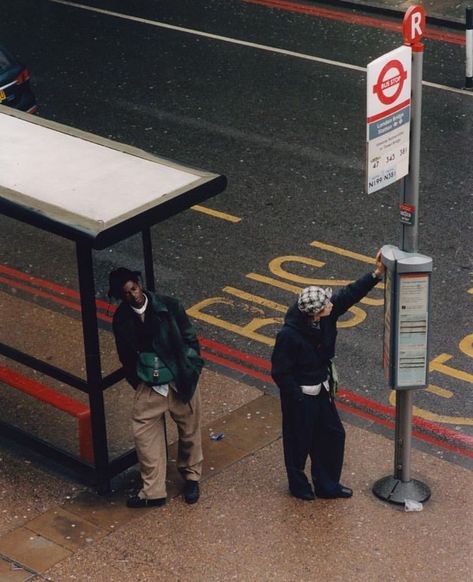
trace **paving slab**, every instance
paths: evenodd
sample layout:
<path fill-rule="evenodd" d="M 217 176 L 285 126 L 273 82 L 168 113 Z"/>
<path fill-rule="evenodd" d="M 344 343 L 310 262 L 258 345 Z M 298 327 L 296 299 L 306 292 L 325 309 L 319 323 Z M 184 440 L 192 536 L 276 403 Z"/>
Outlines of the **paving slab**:
<path fill-rule="evenodd" d="M 98 526 L 85 519 L 58 506 L 56 506 L 27 523 L 26 527 L 30 530 L 55 543 L 72 551 L 74 551 L 81 547 L 85 542 L 97 539 L 108 533 L 108 529 L 103 532 Z"/>
<path fill-rule="evenodd" d="M 2 558 L 0 558 L 0 580 L 3 582 L 27 582 L 25 581 L 30 580 L 35 573 L 31 571 L 26 570 L 21 566 L 15 563 Z"/>
<path fill-rule="evenodd" d="M 36 572 L 41 572 L 46 570 L 57 563 L 72 555 L 71 551 L 36 533 L 25 527 L 21 527 L 11 532 L 0 539 L 0 554 L 7 556 L 12 560 Z"/>
<path fill-rule="evenodd" d="M 84 487 L 65 476 L 49 470 L 39 462 L 23 456 L 25 451 L 18 452 L 6 443 L 1 443 L 0 448 L 0 537 L 21 526 L 43 513 L 53 506 L 77 495 Z"/>
<path fill-rule="evenodd" d="M 101 529 L 110 531 L 122 524 L 128 523 L 137 513 L 125 506 L 127 496 L 126 492 L 118 492 L 109 497 L 103 497 L 99 496 L 93 491 L 88 490 L 82 492 L 78 495 L 66 501 L 63 506 L 65 510 L 79 519 L 83 519 Z"/>
<path fill-rule="evenodd" d="M 203 430 L 203 450 L 204 454 L 203 479 L 208 478 L 260 448 L 279 438 L 281 431 L 280 406 L 278 399 L 264 394 L 238 408 L 230 414 L 221 418 Z M 175 459 L 177 452 L 177 447 L 174 443 L 170 448 L 170 457 Z M 217 441 L 211 440 L 211 434 L 223 433 L 223 438 Z"/>
<path fill-rule="evenodd" d="M 214 433 L 223 432 L 225 435 L 225 440 L 234 446 L 247 454 L 273 441 L 281 435 L 281 416 L 279 399 L 269 395 L 265 395 L 260 398 L 242 406 L 230 416 L 221 419 L 214 425 Z"/>

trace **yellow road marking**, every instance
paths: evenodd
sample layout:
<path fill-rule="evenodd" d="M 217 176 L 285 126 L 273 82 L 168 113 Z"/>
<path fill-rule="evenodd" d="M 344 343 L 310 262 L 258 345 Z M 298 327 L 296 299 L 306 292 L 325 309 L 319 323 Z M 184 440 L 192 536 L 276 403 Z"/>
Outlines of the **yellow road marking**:
<path fill-rule="evenodd" d="M 468 334 L 470 335 L 465 336 L 459 345 L 461 351 L 467 355 L 471 357 L 473 357 L 473 334 Z"/>
<path fill-rule="evenodd" d="M 203 312 L 204 308 L 214 305 L 221 304 L 234 307 L 234 302 L 223 297 L 213 297 L 202 301 L 188 309 L 187 310 L 188 315 L 195 318 L 215 326 L 256 341 L 263 343 L 272 347 L 276 343 L 274 339 L 263 334 L 257 332 L 257 330 L 272 324 L 283 324 L 283 318 L 265 318 L 257 317 L 252 319 L 248 324 L 241 326 L 227 321 L 219 317 Z"/>
<path fill-rule="evenodd" d="M 282 289 L 288 291 L 295 293 L 299 293 L 303 287 L 294 285 L 280 281 L 271 277 L 266 276 L 255 273 L 248 273 L 246 277 L 253 280 L 274 286 Z M 343 281 L 339 280 L 335 281 L 330 279 L 317 279 L 317 284 L 329 286 L 337 284 L 338 285 L 344 285 L 349 283 L 352 281 Z"/>
<path fill-rule="evenodd" d="M 255 273 L 248 273 L 246 277 L 253 280 L 280 288 L 287 291 L 298 294 L 302 288 L 302 287 L 283 282 L 276 279 Z M 352 306 L 349 310 L 353 316 L 351 319 L 337 322 L 337 327 L 342 328 L 354 327 L 354 326 L 358 325 L 365 320 L 367 315 L 365 311 L 356 306 Z M 327 279 L 328 280 L 321 279 L 316 281 L 318 285 L 332 285 L 334 284 L 333 280 Z M 345 284 L 341 281 L 337 281 L 337 284 Z M 349 283 L 350 281 L 345 282 Z"/>
<path fill-rule="evenodd" d="M 303 287 L 294 285 L 266 276 L 255 273 L 250 273 L 246 275 L 246 277 L 253 280 L 277 287 L 293 293 L 299 293 Z M 323 279 L 315 279 L 303 278 L 292 274 L 291 279 L 297 282 L 301 279 L 304 279 L 306 284 L 335 287 L 336 286 L 345 286 L 353 282 L 349 280 Z M 378 299 L 365 297 L 360 300 L 361 303 L 373 306 L 378 306 L 383 305 L 385 299 Z M 383 288 L 385 285 L 380 283 L 378 287 Z"/>
<path fill-rule="evenodd" d="M 473 426 L 473 418 L 456 416 L 441 415 L 424 409 L 413 405 L 413 415 L 424 419 L 429 421 L 442 423 L 449 424 L 462 425 Z M 395 406 L 396 402 L 396 391 L 394 390 L 390 392 L 389 401 L 391 405 Z"/>
<path fill-rule="evenodd" d="M 445 389 L 435 385 L 429 384 L 426 389 L 426 391 L 433 393 L 441 397 L 446 398 L 451 398 L 455 395 L 452 391 Z"/>
<path fill-rule="evenodd" d="M 380 306 L 384 304 L 384 299 L 377 299 L 366 297 L 365 297 L 360 300 L 360 304 L 361 303 L 374 306 Z M 378 285 L 381 287 L 381 284 Z"/>
<path fill-rule="evenodd" d="M 288 307 L 284 305 L 277 303 L 259 296 L 228 286 L 223 288 L 223 291 L 227 293 L 235 296 L 243 300 L 250 301 L 277 311 L 284 313 L 287 311 Z"/>
<path fill-rule="evenodd" d="M 297 283 L 301 283 L 305 285 L 311 285 L 315 279 L 294 274 L 283 269 L 282 265 L 287 262 L 293 262 L 300 263 L 317 268 L 323 267 L 326 263 L 313 259 L 300 256 L 288 255 L 290 256 L 280 256 L 270 261 L 268 265 L 271 272 L 275 275 L 283 279 L 286 279 Z"/>
<path fill-rule="evenodd" d="M 310 246 L 324 250 L 346 257 L 370 264 L 375 264 L 375 259 L 371 257 L 357 253 L 338 247 L 318 241 L 312 241 Z M 370 305 L 383 305 L 385 299 L 373 299 L 365 296 L 360 302 Z M 335 285 L 347 285 L 352 281 L 335 280 L 330 284 Z M 385 284 L 381 282 L 377 284 L 378 289 L 385 289 Z M 321 284 L 318 281 L 316 284 Z"/>
<path fill-rule="evenodd" d="M 314 241 L 309 244 L 314 247 L 347 257 L 363 262 L 371 264 L 375 264 L 375 259 L 371 257 L 343 249 L 329 244 L 323 243 L 319 241 Z"/>
<path fill-rule="evenodd" d="M 454 368 L 443 363 L 453 358 L 453 356 L 445 353 L 440 354 L 432 360 L 431 360 L 429 368 L 430 372 L 437 371 L 460 380 L 473 384 L 473 375 L 463 371 Z"/>
<path fill-rule="evenodd" d="M 242 290 L 226 286 L 223 291 L 246 301 L 250 301 L 277 311 L 284 313 L 286 313 L 288 306 L 283 305 L 264 298 L 244 291 Z M 366 318 L 366 313 L 355 306 L 352 306 L 352 313 L 354 313 L 354 317 L 348 321 L 337 321 L 337 327 L 351 327 L 360 323 Z"/>
<path fill-rule="evenodd" d="M 215 210 L 199 205 L 195 205 L 190 208 L 196 211 L 204 213 L 212 216 L 218 218 L 234 223 L 241 222 L 241 218 L 236 216 L 225 213 Z"/>

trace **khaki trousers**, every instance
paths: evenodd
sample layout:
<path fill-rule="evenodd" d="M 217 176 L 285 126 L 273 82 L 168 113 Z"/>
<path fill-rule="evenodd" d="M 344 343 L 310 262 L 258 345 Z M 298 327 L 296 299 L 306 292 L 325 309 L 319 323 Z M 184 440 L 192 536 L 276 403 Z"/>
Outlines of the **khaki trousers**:
<path fill-rule="evenodd" d="M 170 387 L 168 397 L 164 397 L 142 383 L 136 390 L 132 415 L 132 426 L 135 443 L 143 484 L 142 490 L 137 494 L 142 498 L 153 499 L 166 497 L 166 450 L 164 414 L 168 410 L 178 429 L 178 448 L 177 467 L 185 480 L 199 481 L 201 476 L 203 459 L 201 437 L 201 426 L 200 393 L 198 387 L 193 397 L 189 403 L 184 403 L 178 399 L 174 390 Z"/>

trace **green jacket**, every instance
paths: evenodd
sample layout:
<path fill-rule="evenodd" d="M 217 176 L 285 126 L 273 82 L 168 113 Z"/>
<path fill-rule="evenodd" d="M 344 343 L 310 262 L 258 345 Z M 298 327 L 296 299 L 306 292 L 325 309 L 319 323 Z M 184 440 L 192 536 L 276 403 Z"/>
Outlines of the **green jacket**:
<path fill-rule="evenodd" d="M 200 356 L 200 349 L 195 331 L 182 305 L 174 298 L 146 291 L 149 302 L 145 314 L 145 321 L 147 336 L 147 344 L 143 345 L 142 324 L 133 310 L 126 302 L 122 302 L 117 309 L 113 318 L 113 329 L 118 355 L 123 367 L 127 381 L 135 388 L 141 383 L 136 372 L 137 357 L 140 351 L 154 351 L 173 374 L 178 395 L 183 402 L 188 402 L 194 394 L 202 367 L 204 363 Z"/>

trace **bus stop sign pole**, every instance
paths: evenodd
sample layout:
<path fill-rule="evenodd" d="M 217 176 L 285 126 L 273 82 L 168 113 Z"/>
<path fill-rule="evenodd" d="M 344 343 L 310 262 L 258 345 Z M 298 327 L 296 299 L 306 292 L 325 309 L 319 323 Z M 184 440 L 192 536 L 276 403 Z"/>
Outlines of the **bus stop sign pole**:
<path fill-rule="evenodd" d="M 406 12 L 403 23 L 403 33 L 405 44 L 411 46 L 412 52 L 411 109 L 411 126 L 409 172 L 402 182 L 401 189 L 401 208 L 408 208 L 412 215 L 410 224 L 402 223 L 401 250 L 408 252 L 418 252 L 418 213 L 419 191 L 420 146 L 421 136 L 422 92 L 423 58 L 424 45 L 421 41 L 423 32 L 425 28 L 425 12 L 422 6 L 413 6 Z"/>
<path fill-rule="evenodd" d="M 401 251 L 414 254 L 418 252 L 418 212 L 421 123 L 422 85 L 423 55 L 424 46 L 421 41 L 425 27 L 425 9 L 417 4 L 407 9 L 403 22 L 403 35 L 405 44 L 412 48 L 412 62 L 411 127 L 409 161 L 409 174 L 403 179 L 401 187 Z M 431 492 L 428 486 L 419 481 L 411 479 L 410 464 L 412 429 L 412 389 L 396 390 L 396 415 L 394 476 L 388 476 L 377 481 L 373 487 L 374 494 L 381 499 L 394 503 L 403 504 L 407 499 L 422 502 L 426 501 L 430 498 Z"/>

